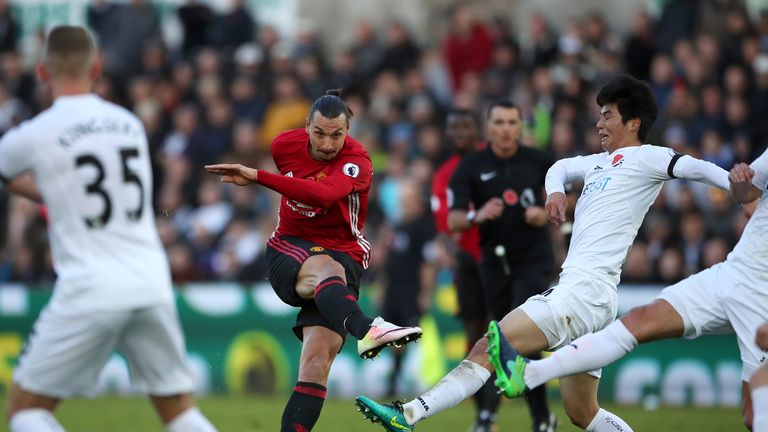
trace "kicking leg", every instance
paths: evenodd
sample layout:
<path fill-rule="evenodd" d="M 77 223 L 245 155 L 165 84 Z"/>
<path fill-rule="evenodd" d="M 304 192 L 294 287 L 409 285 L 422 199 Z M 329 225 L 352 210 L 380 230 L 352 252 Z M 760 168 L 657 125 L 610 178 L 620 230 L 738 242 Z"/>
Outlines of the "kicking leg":
<path fill-rule="evenodd" d="M 597 399 L 597 391 L 599 383 L 599 379 L 586 373 L 581 373 L 576 375 L 567 376 L 560 379 L 560 388 L 565 410 L 571 421 L 575 425 L 590 432 L 632 432 L 631 428 L 619 417 L 599 407 Z"/>
<path fill-rule="evenodd" d="M 390 429 L 388 425 L 393 420 L 400 425 L 409 428 L 417 422 L 453 407 L 478 391 L 489 378 L 493 369 L 486 353 L 489 341 L 483 337 L 473 347 L 466 359 L 428 391 L 410 402 L 403 404 L 382 405 L 362 396 L 357 398 L 357 404 L 367 418 L 383 423 L 388 430 L 404 430 L 402 429 Z M 517 308 L 508 314 L 499 325 L 504 335 L 523 352 L 528 353 L 541 351 L 547 347 L 546 337 L 530 318 Z"/>
<path fill-rule="evenodd" d="M 545 359 L 529 362 L 518 368 L 524 370 L 523 375 L 525 386 L 529 388 L 535 387 L 552 379 L 601 368 L 614 362 L 634 349 L 638 344 L 666 338 L 678 337 L 682 336 L 685 328 L 683 319 L 667 300 L 657 300 L 650 304 L 634 309 L 620 319 L 598 332 L 582 336 Z"/>
<path fill-rule="evenodd" d="M 334 325 L 344 329 L 358 339 L 358 353 L 363 358 L 375 358 L 385 346 L 399 346 L 417 340 L 422 334 L 420 327 L 400 327 L 387 322 L 380 318 L 372 319 L 365 315 L 360 308 L 357 299 L 346 283 L 345 269 L 341 264 L 328 255 L 314 255 L 305 260 L 297 276 L 296 293 L 305 300 L 313 299 L 322 315 Z"/>

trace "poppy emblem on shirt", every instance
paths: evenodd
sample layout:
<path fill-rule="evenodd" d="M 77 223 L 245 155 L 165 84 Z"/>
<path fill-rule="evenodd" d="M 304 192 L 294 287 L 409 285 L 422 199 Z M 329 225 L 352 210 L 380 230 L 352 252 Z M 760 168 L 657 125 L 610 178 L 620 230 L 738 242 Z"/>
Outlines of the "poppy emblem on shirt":
<path fill-rule="evenodd" d="M 360 170 L 359 166 L 353 163 L 347 163 L 343 166 L 342 170 L 345 175 L 355 178 L 359 176 Z"/>
<path fill-rule="evenodd" d="M 622 154 L 618 154 L 614 156 L 613 159 L 611 163 L 613 167 L 617 167 L 621 165 L 623 162 L 624 158 Z"/>
<path fill-rule="evenodd" d="M 311 250 L 309 251 L 314 252 L 320 252 L 324 251 L 324 248 L 319 246 L 315 246 L 309 249 Z"/>
<path fill-rule="evenodd" d="M 502 196 L 505 203 L 511 206 L 517 204 L 519 199 L 518 194 L 512 189 L 508 189 L 503 192 Z"/>

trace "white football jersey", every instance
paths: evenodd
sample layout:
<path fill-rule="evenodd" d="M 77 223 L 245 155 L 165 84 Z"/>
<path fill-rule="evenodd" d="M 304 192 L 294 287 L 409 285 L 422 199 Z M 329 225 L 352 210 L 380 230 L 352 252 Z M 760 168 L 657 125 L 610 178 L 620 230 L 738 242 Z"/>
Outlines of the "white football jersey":
<path fill-rule="evenodd" d="M 567 182 L 584 181 L 584 187 L 576 204 L 572 236 L 567 256 L 562 268 L 575 267 L 599 276 L 603 276 L 613 284 L 618 284 L 622 265 L 649 208 L 659 194 L 664 182 L 676 177 L 685 177 L 685 165 L 690 161 L 701 162 L 686 156 L 682 157 L 670 149 L 651 145 L 623 147 L 609 154 L 608 152 L 565 159 L 557 163 L 565 165 Z M 715 184 L 727 187 L 727 172 L 716 168 L 717 178 Z M 554 192 L 550 178 L 546 185 L 548 194 Z"/>
<path fill-rule="evenodd" d="M 741 276 L 746 277 L 748 281 L 755 282 L 753 286 L 763 292 L 767 292 L 766 285 L 768 281 L 768 206 L 767 202 L 768 198 L 768 151 L 766 151 L 750 165 L 755 173 L 752 180 L 753 185 L 763 192 L 759 202 L 757 208 L 747 224 L 737 244 L 727 258 L 727 262 L 735 268 Z"/>
<path fill-rule="evenodd" d="M 94 309 L 124 309 L 169 302 L 173 300 L 168 262 L 156 230 L 151 198 L 152 176 L 147 138 L 140 120 L 127 110 L 91 94 L 59 97 L 50 108 L 8 132 L 0 140 L 0 176 L 11 179 L 26 171 L 32 172 L 49 214 L 49 233 L 54 267 L 58 277 L 51 305 L 71 310 Z"/>

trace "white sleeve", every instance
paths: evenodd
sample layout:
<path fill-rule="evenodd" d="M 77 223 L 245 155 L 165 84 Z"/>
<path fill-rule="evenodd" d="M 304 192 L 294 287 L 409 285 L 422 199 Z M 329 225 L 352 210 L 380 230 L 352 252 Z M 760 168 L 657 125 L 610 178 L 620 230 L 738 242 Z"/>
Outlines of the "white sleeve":
<path fill-rule="evenodd" d="M 4 182 L 8 182 L 16 177 L 20 174 L 32 168 L 33 155 L 33 151 L 31 143 L 24 139 L 25 135 L 23 125 L 12 129 L 5 133 L 0 140 L 0 180 Z"/>
<path fill-rule="evenodd" d="M 565 193 L 565 185 L 584 179 L 586 171 L 590 161 L 595 155 L 585 157 L 579 156 L 559 160 L 552 165 L 546 174 L 545 183 L 546 194 L 549 195 L 556 192 Z"/>
<path fill-rule="evenodd" d="M 729 190 L 728 172 L 712 163 L 700 160 L 686 155 L 682 155 L 668 148 L 650 145 L 644 145 L 640 160 L 646 173 L 650 178 L 661 181 L 679 178 L 705 183 L 725 190 Z"/>
<path fill-rule="evenodd" d="M 768 150 L 762 152 L 764 153 L 749 165 L 754 171 L 755 173 L 752 180 L 753 185 L 757 188 L 762 192 L 766 192 L 768 189 Z"/>
<path fill-rule="evenodd" d="M 687 155 L 679 158 L 672 168 L 672 171 L 675 177 L 683 178 L 696 181 L 720 188 L 729 191 L 730 185 L 728 178 L 728 172 L 714 164 L 706 161 L 700 160 Z"/>

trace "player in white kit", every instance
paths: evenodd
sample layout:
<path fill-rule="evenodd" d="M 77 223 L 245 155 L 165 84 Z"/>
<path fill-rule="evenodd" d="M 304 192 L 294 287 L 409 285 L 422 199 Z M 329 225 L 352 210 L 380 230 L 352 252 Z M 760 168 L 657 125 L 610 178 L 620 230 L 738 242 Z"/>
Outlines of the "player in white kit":
<path fill-rule="evenodd" d="M 557 225 L 565 221 L 566 200 L 564 190 L 566 183 L 584 181 L 585 185 L 576 207 L 572 238 L 558 285 L 542 294 L 531 297 L 527 302 L 511 312 L 499 323 L 492 322 L 486 337 L 477 342 L 466 359 L 429 391 L 407 404 L 380 404 L 363 397 L 357 399 L 358 406 L 368 418 L 388 424 L 395 423 L 407 429 L 391 427 L 390 431 L 411 430 L 416 422 L 455 405 L 479 389 L 496 369 L 497 381 L 505 379 L 504 366 L 497 361 L 500 339 L 509 340 L 516 350 L 524 354 L 561 348 L 579 336 L 600 330 L 615 320 L 617 311 L 617 288 L 621 267 L 647 211 L 666 181 L 677 177 L 703 182 L 724 189 L 728 188 L 728 173 L 715 165 L 656 146 L 642 145 L 657 115 L 656 101 L 650 88 L 642 81 L 623 75 L 613 79 L 598 92 L 597 101 L 601 111 L 597 127 L 605 153 L 557 161 L 548 171 L 545 185 L 548 196 L 545 207 L 552 222 Z M 601 432 L 632 431 L 621 418 L 600 408 L 596 399 L 600 370 L 560 379 L 560 389 L 566 413 L 574 424 L 589 431 Z M 486 350 L 497 355 L 486 356 Z"/>
<path fill-rule="evenodd" d="M 691 276 L 663 290 L 654 302 L 633 310 L 601 331 L 582 336 L 544 360 L 530 361 L 516 354 L 511 347 L 503 347 L 500 361 L 506 363 L 505 369 L 509 374 L 507 383 L 501 386 L 508 396 L 520 396 L 527 387 L 534 387 L 551 379 L 606 366 L 627 354 L 639 344 L 661 339 L 677 337 L 694 338 L 706 334 L 735 332 L 742 360 L 742 400 L 745 425 L 752 431 L 752 403 L 749 383 L 751 378 L 756 408 L 768 409 L 765 391 L 758 388 L 767 384 L 765 372 L 753 377 L 766 359 L 763 349 L 768 348 L 768 328 L 764 329 L 764 336 L 757 332 L 768 316 L 768 206 L 765 192 L 768 187 L 768 150 L 750 165 L 738 164 L 731 170 L 729 177 L 732 192 L 737 201 L 747 204 L 760 199 L 737 244 L 725 261 Z M 759 418 L 753 429 L 768 432 L 768 426 Z"/>
<path fill-rule="evenodd" d="M 95 45 L 86 29 L 63 25 L 50 31 L 38 73 L 51 87 L 55 101 L 50 108 L 6 133 L 0 140 L 0 176 L 9 191 L 44 202 L 50 216 L 49 236 L 57 279 L 52 297 L 36 322 L 16 368 L 7 411 L 11 432 L 44 432 L 64 430 L 52 414 L 60 400 L 87 393 L 96 385 L 98 374 L 115 348 L 127 358 L 133 381 L 146 391 L 169 432 L 216 430 L 195 406 L 192 395 L 193 380 L 186 356 L 184 341 L 174 303 L 168 263 L 156 230 L 151 202 L 152 179 L 146 134 L 139 119 L 130 112 L 91 93 L 92 86 L 100 71 Z"/>

